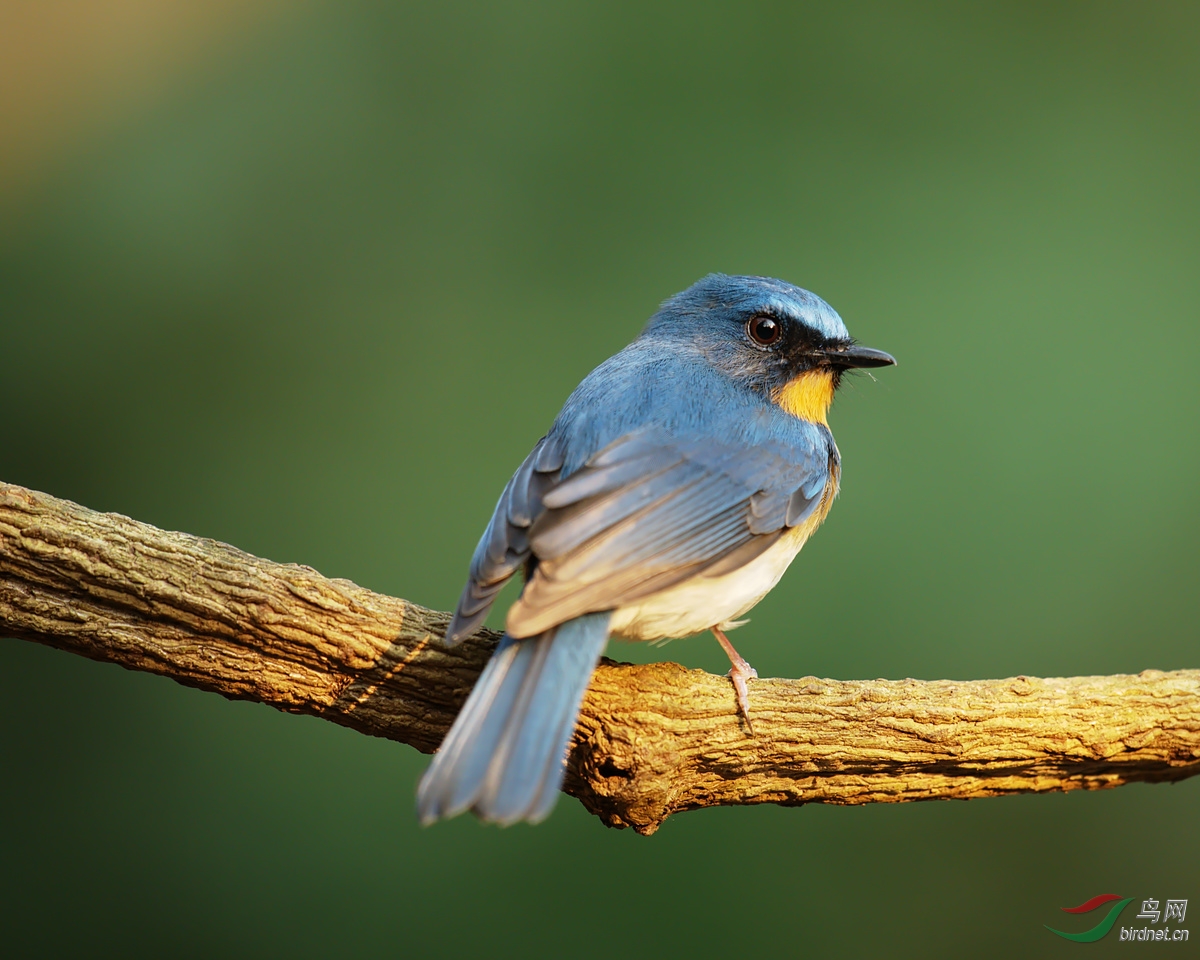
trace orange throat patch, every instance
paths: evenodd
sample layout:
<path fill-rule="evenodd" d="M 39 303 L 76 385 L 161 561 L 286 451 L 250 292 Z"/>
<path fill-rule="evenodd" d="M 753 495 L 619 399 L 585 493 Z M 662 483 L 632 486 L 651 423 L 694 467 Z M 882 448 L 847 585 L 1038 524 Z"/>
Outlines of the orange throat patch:
<path fill-rule="evenodd" d="M 826 370 L 811 370 L 799 375 L 775 392 L 773 399 L 784 411 L 798 418 L 827 426 L 827 414 L 833 399 L 835 389 L 833 372 Z"/>

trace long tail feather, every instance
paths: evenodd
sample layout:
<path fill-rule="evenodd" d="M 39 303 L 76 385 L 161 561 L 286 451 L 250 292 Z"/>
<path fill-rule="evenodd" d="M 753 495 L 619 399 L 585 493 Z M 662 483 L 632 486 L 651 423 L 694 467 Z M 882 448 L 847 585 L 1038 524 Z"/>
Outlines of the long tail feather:
<path fill-rule="evenodd" d="M 535 637 L 517 640 L 505 635 L 418 786 L 417 806 L 422 824 L 471 810 L 484 820 L 506 825 L 523 820 L 536 822 L 547 817 L 554 805 L 563 776 L 566 753 L 584 694 L 607 639 L 610 612 L 583 615 Z"/>

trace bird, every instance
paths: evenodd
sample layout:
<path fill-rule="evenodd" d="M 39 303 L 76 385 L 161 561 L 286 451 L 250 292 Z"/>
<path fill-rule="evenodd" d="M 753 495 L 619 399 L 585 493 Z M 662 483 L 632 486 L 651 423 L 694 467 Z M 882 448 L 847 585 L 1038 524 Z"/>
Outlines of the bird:
<path fill-rule="evenodd" d="M 748 680 L 758 677 L 726 636 L 773 587 L 829 511 L 839 485 L 841 459 L 826 416 L 845 372 L 896 364 L 891 354 L 857 344 L 834 309 L 813 293 L 774 278 L 713 273 L 663 303 L 634 341 L 594 369 L 569 396 L 559 414 L 505 486 L 471 560 L 468 578 L 444 638 L 452 646 L 478 632 L 502 587 L 520 572 L 524 589 L 506 612 L 506 631 L 417 787 L 417 814 L 424 825 L 471 810 L 481 820 L 502 825 L 543 820 L 555 805 L 582 699 L 609 637 L 656 642 L 711 631 L 729 657 L 737 710 L 751 731 Z"/>

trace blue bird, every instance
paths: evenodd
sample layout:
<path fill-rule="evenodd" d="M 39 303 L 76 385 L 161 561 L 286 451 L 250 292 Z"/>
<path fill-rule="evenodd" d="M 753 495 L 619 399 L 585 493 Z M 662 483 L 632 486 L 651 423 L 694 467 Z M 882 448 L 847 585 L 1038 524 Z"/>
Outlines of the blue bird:
<path fill-rule="evenodd" d="M 841 459 L 825 417 L 845 370 L 895 364 L 893 356 L 855 344 L 837 313 L 816 295 L 776 279 L 712 274 L 665 302 L 638 338 L 587 376 L 506 486 L 471 561 L 469 576 L 445 638 L 453 646 L 479 629 L 502 586 L 520 570 L 526 586 L 507 614 L 506 632 L 418 787 L 418 813 L 423 824 L 471 810 L 481 819 L 502 824 L 545 819 L 555 803 L 563 779 L 566 756 L 583 696 L 609 636 L 645 642 L 711 631 L 728 654 L 740 711 L 749 725 L 747 679 L 758 676 L 724 634 L 769 592 L 826 515 L 837 492 Z"/>

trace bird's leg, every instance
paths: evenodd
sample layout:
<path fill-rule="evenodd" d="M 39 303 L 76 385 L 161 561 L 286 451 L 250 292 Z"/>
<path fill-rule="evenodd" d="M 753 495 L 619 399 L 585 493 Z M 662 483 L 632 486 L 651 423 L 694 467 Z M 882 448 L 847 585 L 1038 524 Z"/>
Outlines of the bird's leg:
<path fill-rule="evenodd" d="M 731 679 L 737 694 L 739 707 L 752 735 L 753 727 L 749 713 L 747 679 L 758 677 L 757 671 L 738 653 L 722 630 L 717 626 L 712 626 L 711 631 L 724 650 L 731 662 L 731 670 L 725 675 Z"/>

